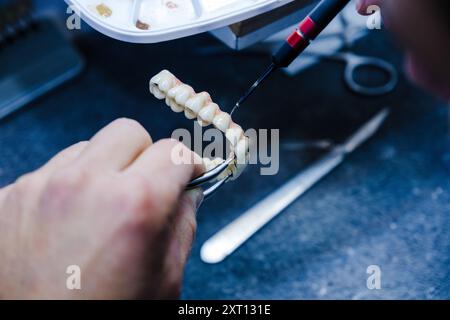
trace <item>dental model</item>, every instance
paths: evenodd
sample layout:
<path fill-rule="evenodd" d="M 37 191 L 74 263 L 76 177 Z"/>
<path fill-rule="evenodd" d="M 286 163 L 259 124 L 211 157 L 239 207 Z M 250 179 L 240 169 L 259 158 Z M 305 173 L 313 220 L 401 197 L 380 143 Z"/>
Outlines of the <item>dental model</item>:
<path fill-rule="evenodd" d="M 218 105 L 213 102 L 210 96 L 207 92 L 196 93 L 192 87 L 183 83 L 167 70 L 163 70 L 150 80 L 150 92 L 157 98 L 161 100 L 165 99 L 166 104 L 170 107 L 172 111 L 179 113 L 183 112 L 188 119 L 197 119 L 197 122 L 202 126 L 212 125 L 224 133 L 226 138 L 230 144 L 231 150 L 235 156 L 235 161 L 232 162 L 224 174 L 232 174 L 231 180 L 236 179 L 243 171 L 248 163 L 249 149 L 249 139 L 245 136 L 242 128 L 232 121 L 231 117 L 228 113 L 221 111 Z M 218 158 L 212 160 L 208 158 L 202 158 L 207 172 L 226 160 Z"/>

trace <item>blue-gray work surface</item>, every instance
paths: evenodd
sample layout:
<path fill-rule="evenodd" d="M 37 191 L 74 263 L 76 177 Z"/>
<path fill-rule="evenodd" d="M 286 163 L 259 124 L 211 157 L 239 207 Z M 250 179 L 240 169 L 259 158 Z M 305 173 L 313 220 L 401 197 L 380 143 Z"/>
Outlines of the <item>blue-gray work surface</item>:
<path fill-rule="evenodd" d="M 274 176 L 259 176 L 259 167 L 253 166 L 236 181 L 228 184 L 213 198 L 202 206 L 198 214 L 198 234 L 186 272 L 182 297 L 186 299 L 258 299 L 371 299 L 450 298 L 450 138 L 448 109 L 445 105 L 407 82 L 403 75 L 395 92 L 385 97 L 368 98 L 349 93 L 342 80 L 342 65 L 329 62 L 323 62 L 292 79 L 278 72 L 236 113 L 236 121 L 246 128 L 280 128 L 281 142 L 329 139 L 339 142 L 384 106 L 390 106 L 392 112 L 385 124 L 375 136 L 350 156 L 344 163 L 222 263 L 209 266 L 200 260 L 199 249 L 205 240 L 318 156 L 321 152 L 308 150 L 281 150 L 280 173 Z M 268 57 L 251 51 L 237 53 L 225 50 L 207 54 L 196 49 L 220 45 L 211 36 L 203 35 L 155 45 L 134 45 L 115 41 L 91 30 L 84 23 L 82 31 L 72 33 L 73 41 L 87 60 L 87 69 L 79 78 L 0 122 L 0 187 L 13 182 L 17 177 L 38 167 L 59 150 L 80 140 L 88 139 L 99 129 L 118 117 L 128 117 L 139 120 L 156 139 L 168 137 L 174 129 L 184 127 L 192 129 L 192 122 L 177 114 L 149 94 L 147 88 L 149 77 L 164 68 L 171 70 L 180 78 L 198 90 L 207 90 L 223 108 L 231 107 L 235 101 L 266 65 Z M 401 56 L 394 48 L 393 41 L 380 31 L 375 31 L 357 44 L 357 52 L 383 57 L 401 68 Z M 366 285 L 368 265 L 378 265 L 382 270 L 381 290 L 369 290 Z M 59 15 L 64 16 L 64 9 L 60 6 Z"/>

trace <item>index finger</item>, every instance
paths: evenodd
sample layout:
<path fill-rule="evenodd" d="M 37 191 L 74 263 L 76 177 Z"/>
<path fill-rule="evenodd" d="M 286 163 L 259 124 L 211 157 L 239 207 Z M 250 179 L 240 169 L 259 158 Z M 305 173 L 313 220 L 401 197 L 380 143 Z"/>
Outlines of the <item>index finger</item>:
<path fill-rule="evenodd" d="M 156 200 L 165 205 L 172 206 L 178 202 L 186 187 L 190 180 L 202 174 L 205 170 L 202 159 L 198 155 L 176 140 L 169 139 L 159 141 L 144 151 L 123 173 L 126 174 L 138 175 L 146 178 L 153 187 L 155 194 Z"/>

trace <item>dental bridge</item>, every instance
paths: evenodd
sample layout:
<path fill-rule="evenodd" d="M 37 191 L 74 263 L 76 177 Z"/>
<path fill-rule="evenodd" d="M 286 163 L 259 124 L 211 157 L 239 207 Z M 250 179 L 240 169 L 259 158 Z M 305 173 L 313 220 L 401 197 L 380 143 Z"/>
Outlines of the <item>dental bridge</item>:
<path fill-rule="evenodd" d="M 151 78 L 149 86 L 149 90 L 157 99 L 164 100 L 171 110 L 177 113 L 184 113 L 187 118 L 191 120 L 196 120 L 203 127 L 212 125 L 217 129 L 224 133 L 227 140 L 229 142 L 231 151 L 227 159 L 217 158 L 212 159 L 203 157 L 202 160 L 206 170 L 204 174 L 190 182 L 187 187 L 189 189 L 200 187 L 210 184 L 213 184 L 203 191 L 205 199 L 211 196 L 226 182 L 230 180 L 235 180 L 244 170 L 248 163 L 249 157 L 249 138 L 245 136 L 242 128 L 233 121 L 229 113 L 222 111 L 218 105 L 212 101 L 210 95 L 206 92 L 196 93 L 193 88 L 179 80 L 170 71 L 164 70 Z"/>

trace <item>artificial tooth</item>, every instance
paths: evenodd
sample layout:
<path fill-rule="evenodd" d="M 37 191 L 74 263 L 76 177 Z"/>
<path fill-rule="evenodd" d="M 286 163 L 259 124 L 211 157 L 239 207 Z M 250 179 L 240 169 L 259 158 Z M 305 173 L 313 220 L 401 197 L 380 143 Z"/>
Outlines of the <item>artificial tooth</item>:
<path fill-rule="evenodd" d="M 175 101 L 179 104 L 184 106 L 185 105 L 187 100 L 194 94 L 196 93 L 194 91 L 190 86 L 186 85 L 181 85 L 180 88 L 175 97 Z"/>
<path fill-rule="evenodd" d="M 212 160 L 208 158 L 203 158 L 203 162 L 205 169 L 206 172 L 210 171 L 212 168 Z"/>
<path fill-rule="evenodd" d="M 237 164 L 244 165 L 247 163 L 248 152 L 249 148 L 249 143 L 248 138 L 244 136 L 237 144 L 235 149 L 235 153 L 237 161 Z"/>
<path fill-rule="evenodd" d="M 150 84 L 154 86 L 155 85 L 159 84 L 159 83 L 161 80 L 163 76 L 163 72 L 161 72 L 151 78 L 150 83 Z"/>
<path fill-rule="evenodd" d="M 184 111 L 184 107 L 183 106 L 178 104 L 177 102 L 172 99 L 168 98 L 166 98 L 166 104 L 168 101 L 168 104 L 171 108 L 171 110 L 177 113 L 183 112 Z"/>
<path fill-rule="evenodd" d="M 227 113 L 222 111 L 214 117 L 213 122 L 214 126 L 221 131 L 224 132 L 228 129 L 231 122 L 231 116 Z"/>
<path fill-rule="evenodd" d="M 224 159 L 220 158 L 215 158 L 211 160 L 212 159 L 207 158 L 203 158 L 203 160 L 206 172 L 210 171 L 214 169 L 225 161 Z M 226 177 L 230 174 L 231 170 L 230 168 L 227 168 L 217 176 L 216 180 L 220 180 Z"/>
<path fill-rule="evenodd" d="M 164 92 L 168 92 L 169 90 L 175 86 L 176 82 L 176 81 L 175 77 L 167 77 L 160 81 L 160 82 L 158 86 L 160 90 Z"/>
<path fill-rule="evenodd" d="M 198 114 L 198 123 L 202 126 L 206 126 L 211 124 L 216 114 L 220 107 L 216 104 L 211 102 L 202 108 Z"/>
<path fill-rule="evenodd" d="M 224 159 L 217 157 L 213 160 L 215 162 L 216 166 L 219 165 L 224 162 Z"/>
<path fill-rule="evenodd" d="M 169 77 L 174 77 L 174 75 L 169 72 L 170 71 L 164 70 L 162 71 L 153 77 L 151 78 L 150 83 L 156 85 L 158 85 L 160 82 Z"/>
<path fill-rule="evenodd" d="M 235 124 L 234 125 L 227 129 L 225 135 L 227 139 L 233 147 L 235 147 L 241 139 L 244 133 L 242 128 L 239 125 Z"/>
<path fill-rule="evenodd" d="M 150 92 L 152 92 L 152 93 L 156 98 L 161 100 L 165 98 L 165 94 L 160 90 L 159 89 L 156 85 L 155 87 L 151 87 Z"/>
<path fill-rule="evenodd" d="M 175 99 L 176 96 L 181 89 L 183 87 L 180 85 L 178 86 L 176 86 L 172 88 L 167 92 L 167 96 L 172 99 Z"/>
<path fill-rule="evenodd" d="M 159 89 L 157 84 L 151 80 L 149 83 L 149 91 L 158 99 L 163 99 L 163 95 L 164 95 Z M 152 79 L 156 77 L 156 76 L 152 78 Z"/>
<path fill-rule="evenodd" d="M 198 114 L 205 104 L 209 101 L 211 101 L 210 95 L 209 94 L 205 92 L 201 92 L 201 93 L 195 95 L 187 100 L 185 104 L 186 107 L 195 113 Z"/>
<path fill-rule="evenodd" d="M 165 98 L 165 102 L 167 106 L 171 107 L 171 105 L 173 101 L 174 100 L 169 97 L 167 95 Z"/>
<path fill-rule="evenodd" d="M 237 143 L 234 149 L 234 151 L 237 157 L 242 158 L 247 153 L 248 147 L 248 138 L 245 136 L 243 136 Z"/>
<path fill-rule="evenodd" d="M 196 118 L 197 116 L 197 114 L 187 108 L 185 108 L 184 111 L 186 118 L 191 120 Z"/>
<path fill-rule="evenodd" d="M 245 164 L 236 164 L 230 167 L 230 170 L 232 174 L 231 180 L 235 180 L 243 173 L 247 166 L 246 162 Z"/>
<path fill-rule="evenodd" d="M 218 158 L 214 158 L 212 161 L 213 168 L 217 167 L 218 166 L 224 162 L 224 159 L 217 157 Z"/>

